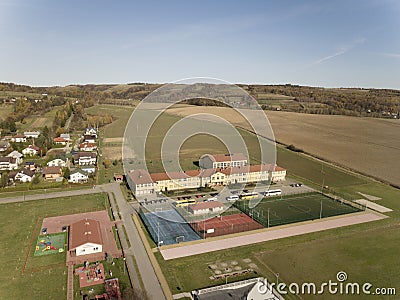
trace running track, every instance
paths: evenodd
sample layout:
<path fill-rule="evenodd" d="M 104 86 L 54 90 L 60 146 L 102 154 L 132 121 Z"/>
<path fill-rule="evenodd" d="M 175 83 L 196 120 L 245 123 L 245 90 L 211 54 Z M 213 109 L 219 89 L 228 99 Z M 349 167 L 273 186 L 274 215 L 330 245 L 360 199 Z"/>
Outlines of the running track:
<path fill-rule="evenodd" d="M 215 251 L 222 250 L 267 241 L 293 236 L 299 235 L 331 229 L 346 226 L 368 222 L 379 220 L 385 218 L 385 216 L 371 212 L 367 212 L 351 216 L 335 217 L 335 218 L 319 221 L 312 221 L 305 224 L 298 225 L 282 228 L 273 229 L 246 235 L 223 239 L 219 240 L 207 241 L 200 243 L 185 246 L 166 249 L 161 251 L 163 258 L 167 260 Z"/>

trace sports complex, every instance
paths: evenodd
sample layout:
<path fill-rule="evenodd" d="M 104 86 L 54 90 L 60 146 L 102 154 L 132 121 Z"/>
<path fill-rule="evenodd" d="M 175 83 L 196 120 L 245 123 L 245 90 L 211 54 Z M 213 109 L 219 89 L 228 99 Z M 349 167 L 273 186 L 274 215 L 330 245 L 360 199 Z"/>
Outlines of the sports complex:
<path fill-rule="evenodd" d="M 219 215 L 211 214 L 205 214 L 202 219 L 194 222 L 187 213 L 183 214 L 181 208 L 176 208 L 172 205 L 168 205 L 162 204 L 153 206 L 151 211 L 141 207 L 140 212 L 140 216 L 154 242 L 159 246 L 164 245 L 177 244 L 183 242 L 198 240 L 207 238 L 277 226 L 355 213 L 366 209 L 365 205 L 338 197 L 315 191 L 311 192 L 287 195 L 282 195 L 278 197 L 265 197 L 253 208 L 249 207 L 249 200 L 240 200 L 235 202 L 229 212 L 223 212 Z M 236 213 L 231 213 L 233 208 Z"/>

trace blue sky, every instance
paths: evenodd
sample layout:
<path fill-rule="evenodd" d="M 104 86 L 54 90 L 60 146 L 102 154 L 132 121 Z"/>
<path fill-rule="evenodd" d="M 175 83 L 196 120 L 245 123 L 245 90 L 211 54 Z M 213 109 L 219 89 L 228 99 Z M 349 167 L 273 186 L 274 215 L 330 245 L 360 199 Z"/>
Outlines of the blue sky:
<path fill-rule="evenodd" d="M 0 81 L 36 85 L 60 85 L 92 83 L 118 83 L 139 82 L 166 83 L 190 77 L 213 77 L 235 83 L 262 83 L 266 84 L 287 83 L 316 86 L 335 87 L 379 87 L 400 89 L 400 0 L 366 0 L 326 1 L 322 0 L 292 1 L 162 1 L 158 2 L 132 1 L 72 1 L 40 0 L 34 1 L 0 0 Z"/>

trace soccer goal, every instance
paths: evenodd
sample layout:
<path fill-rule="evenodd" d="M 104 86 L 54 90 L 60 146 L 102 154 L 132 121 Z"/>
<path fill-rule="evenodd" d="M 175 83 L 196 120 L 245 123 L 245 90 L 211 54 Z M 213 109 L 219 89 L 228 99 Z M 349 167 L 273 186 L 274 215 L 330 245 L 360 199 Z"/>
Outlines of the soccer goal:
<path fill-rule="evenodd" d="M 177 237 L 176 238 L 176 242 L 179 243 L 184 242 L 185 238 L 184 236 L 179 236 Z"/>

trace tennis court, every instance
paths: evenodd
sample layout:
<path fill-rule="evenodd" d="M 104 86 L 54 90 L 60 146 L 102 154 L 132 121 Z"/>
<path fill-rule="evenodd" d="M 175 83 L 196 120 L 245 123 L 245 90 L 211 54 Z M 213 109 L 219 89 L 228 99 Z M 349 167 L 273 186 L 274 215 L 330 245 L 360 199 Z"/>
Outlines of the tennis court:
<path fill-rule="evenodd" d="M 199 240 L 200 238 L 198 234 L 188 225 L 183 217 L 179 215 L 178 211 L 172 210 L 166 210 L 149 213 L 145 213 L 141 212 L 140 215 L 148 230 L 152 238 L 157 245 L 158 242 L 162 245 L 174 244 L 187 241 Z"/>
<path fill-rule="evenodd" d="M 336 200 L 317 192 L 313 193 L 286 196 L 269 199 L 268 198 L 264 199 L 254 208 L 248 208 L 248 201 L 239 201 L 235 203 L 235 206 L 266 227 L 269 227 L 323 218 L 363 211 L 362 206 L 357 206 L 357 204 L 350 205 L 348 201 L 340 200 Z"/>

